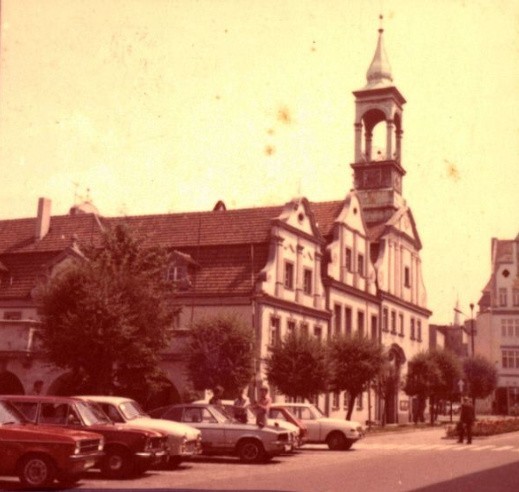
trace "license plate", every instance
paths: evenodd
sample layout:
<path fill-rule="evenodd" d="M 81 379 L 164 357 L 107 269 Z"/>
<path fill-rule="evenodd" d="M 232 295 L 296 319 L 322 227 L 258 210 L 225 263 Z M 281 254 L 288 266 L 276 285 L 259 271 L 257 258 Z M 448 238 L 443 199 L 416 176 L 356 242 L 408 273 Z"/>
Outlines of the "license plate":
<path fill-rule="evenodd" d="M 85 463 L 84 468 L 86 469 L 90 468 L 94 466 L 96 462 L 95 460 L 87 460 Z"/>

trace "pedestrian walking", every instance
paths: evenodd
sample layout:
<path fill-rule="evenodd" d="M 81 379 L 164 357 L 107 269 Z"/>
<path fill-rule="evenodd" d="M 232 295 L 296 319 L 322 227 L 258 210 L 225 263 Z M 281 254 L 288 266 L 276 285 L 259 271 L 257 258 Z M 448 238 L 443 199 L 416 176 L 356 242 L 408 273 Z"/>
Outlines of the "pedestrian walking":
<path fill-rule="evenodd" d="M 458 424 L 459 430 L 459 436 L 458 443 L 463 443 L 466 434 L 467 440 L 467 444 L 471 444 L 472 440 L 472 427 L 475 420 L 475 411 L 473 405 L 468 397 L 464 397 L 462 403 L 460 413 L 460 419 Z"/>

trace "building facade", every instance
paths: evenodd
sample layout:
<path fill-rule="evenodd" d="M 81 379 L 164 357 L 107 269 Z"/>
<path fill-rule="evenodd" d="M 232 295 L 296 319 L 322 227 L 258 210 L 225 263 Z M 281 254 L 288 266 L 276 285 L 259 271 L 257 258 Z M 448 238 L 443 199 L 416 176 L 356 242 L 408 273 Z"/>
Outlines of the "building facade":
<path fill-rule="evenodd" d="M 171 346 L 162 356 L 162 365 L 170 384 L 168 400 L 181 400 L 188 386 L 183 363 L 189 326 L 193 321 L 222 312 L 236 313 L 251 325 L 256 337 L 256 373 L 254 385 L 265 383 L 265 361 L 273 347 L 289 332 L 305 332 L 322 340 L 339 334 L 368 336 L 386 347 L 395 374 L 401 379 L 406 373 L 408 360 L 417 352 L 428 348 L 428 310 L 420 257 L 421 244 L 412 212 L 403 196 L 404 167 L 402 161 L 403 107 L 406 101 L 394 84 L 383 45 L 383 32 L 380 28 L 376 51 L 367 73 L 367 85 L 354 93 L 356 107 L 354 124 L 355 142 L 353 169 L 354 187 L 342 200 L 313 203 L 305 198 L 293 199 L 280 206 L 228 210 L 223 202 L 218 202 L 212 211 L 112 218 L 101 217 L 92 207 L 74 207 L 66 216 L 51 216 L 49 200 L 40 199 L 36 218 L 0 221 L 0 327 L 5 335 L 0 342 L 0 392 L 29 392 L 35 379 L 42 379 L 45 393 L 64 391 L 67 375 L 42 361 L 37 345 L 38 309 L 33 293 L 38 282 L 52 277 L 53 272 L 81 254 L 82 246 L 96 244 L 103 229 L 124 221 L 151 245 L 159 245 L 171 251 L 172 262 L 165 266 L 165 275 L 178 286 L 174 302 L 181 308 Z M 408 422 L 412 404 L 396 382 L 383 406 L 373 391 L 368 391 L 358 399 L 352 418 L 359 420 L 385 420 L 389 422 Z M 347 400 L 342 393 L 319 396 L 319 404 L 330 416 L 345 417 Z M 284 400 L 272 388 L 274 399 Z"/>
<path fill-rule="evenodd" d="M 487 400 L 487 410 L 502 414 L 512 414 L 519 415 L 519 234 L 514 240 L 502 240 L 493 238 L 491 244 L 491 273 L 490 278 L 483 291 L 476 320 L 475 353 L 482 355 L 495 364 L 498 374 L 498 387 L 493 397 Z"/>

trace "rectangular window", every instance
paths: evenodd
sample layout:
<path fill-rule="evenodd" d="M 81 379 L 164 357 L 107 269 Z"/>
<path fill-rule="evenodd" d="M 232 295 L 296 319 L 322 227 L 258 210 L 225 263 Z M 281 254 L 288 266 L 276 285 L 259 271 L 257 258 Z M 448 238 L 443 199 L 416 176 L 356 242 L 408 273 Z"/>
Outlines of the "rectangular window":
<path fill-rule="evenodd" d="M 285 272 L 284 285 L 286 289 L 288 289 L 293 290 L 294 286 L 294 266 L 293 264 L 289 262 L 285 262 Z"/>
<path fill-rule="evenodd" d="M 311 295 L 312 293 L 312 278 L 313 274 L 312 270 L 308 269 L 304 269 L 304 282 L 303 289 L 305 294 Z"/>
<path fill-rule="evenodd" d="M 360 337 L 364 337 L 364 312 L 360 311 L 358 311 L 357 316 L 357 330 L 358 334 Z"/>
<path fill-rule="evenodd" d="M 396 334 L 397 333 L 396 320 L 396 313 L 395 311 L 391 311 L 391 332 L 392 334 Z"/>
<path fill-rule="evenodd" d="M 295 332 L 295 328 L 296 324 L 295 321 L 291 320 L 290 320 L 288 321 L 287 322 L 287 334 L 292 334 Z"/>
<path fill-rule="evenodd" d="M 314 329 L 314 334 L 315 338 L 319 340 L 320 342 L 322 339 L 322 328 L 319 326 L 315 326 Z"/>
<path fill-rule="evenodd" d="M 273 347 L 278 345 L 280 341 L 280 319 L 278 318 L 272 317 L 271 320 L 269 335 L 269 346 Z"/>
<path fill-rule="evenodd" d="M 309 336 L 309 325 L 306 323 L 301 323 L 300 327 L 301 335 L 304 336 Z"/>
<path fill-rule="evenodd" d="M 417 320 L 416 322 L 417 330 L 417 339 L 420 343 L 422 340 L 422 329 L 421 320 Z"/>
<path fill-rule="evenodd" d="M 406 266 L 404 269 L 404 283 L 405 287 L 410 288 L 411 284 L 410 274 L 410 270 L 409 267 Z"/>
<path fill-rule="evenodd" d="M 332 409 L 337 410 L 335 409 L 339 409 L 340 401 L 340 394 L 339 392 L 335 392 L 332 396 Z"/>
<path fill-rule="evenodd" d="M 365 271 L 364 264 L 364 255 L 360 254 L 358 254 L 357 263 L 357 269 L 358 273 L 360 276 L 364 276 Z"/>
<path fill-rule="evenodd" d="M 371 337 L 373 340 L 377 340 L 378 338 L 378 325 L 377 321 L 378 321 L 376 316 L 372 315 L 371 318 Z"/>
<path fill-rule="evenodd" d="M 389 330 L 388 309 L 386 308 L 383 309 L 382 329 L 384 332 L 388 332 Z"/>
<path fill-rule="evenodd" d="M 503 368 L 514 368 L 514 351 L 510 350 L 503 350 L 502 353 L 502 364 Z"/>
<path fill-rule="evenodd" d="M 358 394 L 356 401 L 356 408 L 358 411 L 363 410 L 364 398 L 364 393 L 362 392 Z"/>
<path fill-rule="evenodd" d="M 336 335 L 340 335 L 341 333 L 342 317 L 341 319 L 342 308 L 340 305 L 336 304 L 334 306 L 334 334 Z"/>
<path fill-rule="evenodd" d="M 403 337 L 404 335 L 405 337 L 404 319 L 404 318 L 403 314 L 399 314 L 399 335 Z"/>
<path fill-rule="evenodd" d="M 411 318 L 410 323 L 410 338 L 411 340 L 415 340 L 415 319 L 413 318 Z"/>
<path fill-rule="evenodd" d="M 500 307 L 504 307 L 507 306 L 507 289 L 505 288 L 499 288 L 499 305 Z"/>
<path fill-rule="evenodd" d="M 22 318 L 22 312 L 20 311 L 5 311 L 3 314 L 3 319 L 6 320 L 21 320 Z"/>
<path fill-rule="evenodd" d="M 352 252 L 351 248 L 346 248 L 345 251 L 345 267 L 348 272 L 352 272 Z"/>
<path fill-rule="evenodd" d="M 519 307 L 519 289 L 517 288 L 513 288 L 513 306 L 517 307 L 518 305 Z"/>
<path fill-rule="evenodd" d="M 345 332 L 347 336 L 351 336 L 353 330 L 352 329 L 352 309 L 349 307 L 345 307 Z"/>

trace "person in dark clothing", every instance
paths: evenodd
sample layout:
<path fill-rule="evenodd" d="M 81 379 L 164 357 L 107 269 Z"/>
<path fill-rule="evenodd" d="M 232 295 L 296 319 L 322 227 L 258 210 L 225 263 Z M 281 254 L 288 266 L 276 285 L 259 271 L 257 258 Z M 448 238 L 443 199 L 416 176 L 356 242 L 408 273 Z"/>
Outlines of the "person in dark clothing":
<path fill-rule="evenodd" d="M 223 387 L 222 387 L 218 385 L 213 390 L 213 395 L 209 401 L 210 404 L 215 406 L 223 410 L 222 397 L 224 391 Z"/>
<path fill-rule="evenodd" d="M 462 444 L 466 433 L 467 439 L 467 444 L 471 444 L 472 440 L 472 427 L 475 420 L 475 411 L 473 406 L 468 397 L 464 397 L 462 403 L 460 412 L 459 429 L 459 438 L 458 442 Z"/>

